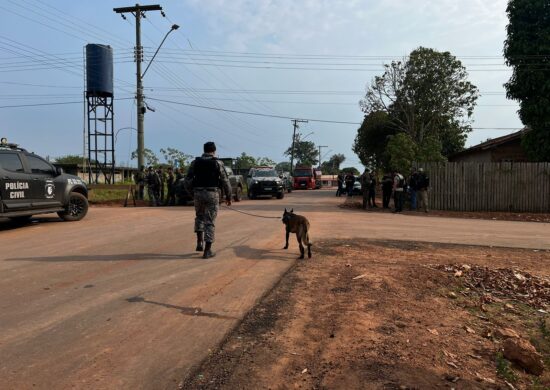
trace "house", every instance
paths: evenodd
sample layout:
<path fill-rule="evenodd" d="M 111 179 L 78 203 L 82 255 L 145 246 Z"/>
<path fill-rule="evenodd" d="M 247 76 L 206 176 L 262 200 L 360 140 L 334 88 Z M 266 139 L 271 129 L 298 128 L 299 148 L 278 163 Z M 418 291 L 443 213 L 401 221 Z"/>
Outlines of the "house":
<path fill-rule="evenodd" d="M 89 181 L 89 175 L 88 166 L 84 167 L 82 164 L 70 163 L 54 163 L 55 166 L 63 169 L 65 173 L 77 176 L 87 182 Z M 120 183 L 129 182 L 133 181 L 133 175 L 138 169 L 134 167 L 124 167 L 116 166 L 114 174 L 114 182 L 118 184 Z M 105 183 L 105 176 L 103 172 L 99 172 L 98 177 L 98 183 L 103 184 Z M 95 179 L 95 168 L 91 168 L 93 169 L 93 176 Z"/>
<path fill-rule="evenodd" d="M 496 138 L 488 140 L 482 143 L 449 156 L 449 162 L 528 162 L 527 156 L 521 144 L 522 137 L 529 129 L 522 129 L 520 131 Z"/>

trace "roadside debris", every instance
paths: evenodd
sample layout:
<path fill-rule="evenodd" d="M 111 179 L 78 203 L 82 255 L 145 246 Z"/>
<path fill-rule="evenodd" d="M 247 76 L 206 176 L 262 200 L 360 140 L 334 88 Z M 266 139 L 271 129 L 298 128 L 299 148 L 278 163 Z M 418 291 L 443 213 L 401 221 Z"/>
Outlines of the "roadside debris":
<path fill-rule="evenodd" d="M 460 293 L 467 296 L 474 294 L 483 294 L 483 299 L 487 302 L 497 301 L 501 298 L 511 299 L 522 302 L 535 308 L 546 311 L 550 308 L 550 280 L 546 278 L 542 278 L 516 269 L 506 268 L 493 269 L 486 267 L 471 265 L 450 264 L 452 265 L 432 265 L 431 268 L 440 270 L 452 274 L 456 277 L 460 277 L 466 289 Z M 505 307 L 511 310 L 515 308 L 509 304 Z"/>

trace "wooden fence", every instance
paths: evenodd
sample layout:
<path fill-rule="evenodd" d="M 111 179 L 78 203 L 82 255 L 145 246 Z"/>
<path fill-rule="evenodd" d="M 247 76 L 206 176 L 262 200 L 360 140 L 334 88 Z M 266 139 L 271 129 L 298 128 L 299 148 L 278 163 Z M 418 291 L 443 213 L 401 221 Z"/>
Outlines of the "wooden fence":
<path fill-rule="evenodd" d="M 422 166 L 430 178 L 429 202 L 432 209 L 464 211 L 496 211 L 519 212 L 550 212 L 550 163 L 488 163 L 459 162 L 455 163 L 433 163 L 417 164 L 418 168 Z"/>

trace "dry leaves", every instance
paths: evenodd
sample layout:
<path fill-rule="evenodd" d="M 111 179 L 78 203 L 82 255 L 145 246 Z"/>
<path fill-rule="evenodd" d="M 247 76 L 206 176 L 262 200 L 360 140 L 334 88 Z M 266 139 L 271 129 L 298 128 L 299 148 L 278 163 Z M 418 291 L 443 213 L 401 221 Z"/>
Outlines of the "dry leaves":
<path fill-rule="evenodd" d="M 496 302 L 500 301 L 499 297 L 520 301 L 538 309 L 550 309 L 550 279 L 538 277 L 528 273 L 509 268 L 492 269 L 473 265 L 454 264 L 452 265 L 434 265 L 432 267 L 460 277 L 464 286 L 468 288 L 463 293 L 467 295 L 474 293 L 482 296 L 485 302 Z"/>

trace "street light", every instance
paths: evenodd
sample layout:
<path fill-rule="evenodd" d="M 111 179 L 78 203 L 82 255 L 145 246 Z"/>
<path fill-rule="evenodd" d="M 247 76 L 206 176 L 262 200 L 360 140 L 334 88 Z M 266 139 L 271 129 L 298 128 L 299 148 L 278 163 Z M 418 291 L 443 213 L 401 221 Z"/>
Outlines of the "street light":
<path fill-rule="evenodd" d="M 174 23 L 166 34 L 148 64 L 142 75 L 141 72 L 141 55 L 138 55 L 137 62 L 137 91 L 136 95 L 137 105 L 137 147 L 138 167 L 141 168 L 144 164 L 144 116 L 146 109 L 143 101 L 144 99 L 142 82 L 145 75 L 166 39 L 171 32 L 176 30 L 180 27 Z M 139 29 L 136 30 L 137 44 L 138 49 L 141 49 L 141 42 L 139 34 Z"/>
<path fill-rule="evenodd" d="M 137 132 L 137 129 L 133 127 L 125 127 L 118 129 L 115 134 L 115 145 L 117 141 L 118 134 L 121 130 L 125 130 L 128 129 L 133 130 Z"/>
<path fill-rule="evenodd" d="M 177 30 L 179 27 L 179 25 L 175 24 L 174 23 L 171 27 L 171 28 L 166 34 L 154 54 L 142 75 L 140 76 L 143 78 L 155 58 L 161 47 L 167 38 L 169 34 L 173 31 Z"/>

